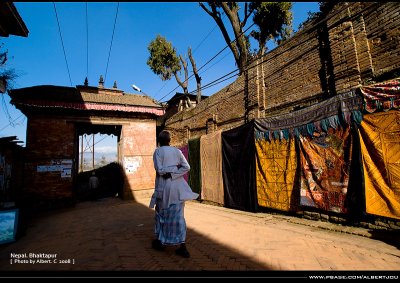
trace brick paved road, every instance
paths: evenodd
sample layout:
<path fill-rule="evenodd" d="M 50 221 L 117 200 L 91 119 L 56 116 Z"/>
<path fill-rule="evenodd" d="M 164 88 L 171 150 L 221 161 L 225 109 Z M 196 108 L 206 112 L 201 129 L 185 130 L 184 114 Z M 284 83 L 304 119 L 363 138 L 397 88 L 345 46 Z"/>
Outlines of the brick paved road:
<path fill-rule="evenodd" d="M 28 227 L 26 235 L 14 243 L 0 247 L 0 276 L 8 273 L 3 271 L 59 271 L 154 271 L 211 271 L 230 270 L 261 271 L 331 270 L 400 271 L 400 244 L 390 244 L 367 237 L 345 233 L 314 227 L 323 224 L 319 222 L 292 217 L 259 213 L 255 214 L 194 202 L 186 203 L 185 213 L 188 228 L 187 245 L 192 257 L 188 259 L 182 258 L 174 254 L 174 247 L 170 247 L 164 252 L 155 251 L 151 247 L 154 211 L 147 207 L 148 198 L 141 199 L 135 202 L 109 198 L 98 201 L 79 203 L 76 207 L 52 212 L 37 218 Z M 17 255 L 42 254 L 55 254 L 59 262 L 64 258 L 72 263 L 16 263 L 10 264 L 12 253 Z M 354 228 L 353 233 L 368 235 L 368 231 L 361 228 Z M 339 227 L 338 225 L 327 223 L 323 225 Z"/>

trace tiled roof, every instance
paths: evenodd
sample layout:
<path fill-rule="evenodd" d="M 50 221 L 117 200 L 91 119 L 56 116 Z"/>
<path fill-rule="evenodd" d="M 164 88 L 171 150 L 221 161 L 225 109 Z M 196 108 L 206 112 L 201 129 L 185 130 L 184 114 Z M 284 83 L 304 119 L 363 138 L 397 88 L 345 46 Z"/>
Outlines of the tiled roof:
<path fill-rule="evenodd" d="M 25 24 L 17 10 L 15 6 L 12 2 L 0 2 L 0 36 L 4 37 L 8 37 L 9 35 L 13 35 L 27 37 L 29 32 Z"/>
<path fill-rule="evenodd" d="M 88 91 L 83 90 L 79 91 L 77 88 L 69 87 L 46 85 L 36 86 L 11 90 L 9 93 L 13 101 L 17 99 L 19 103 L 23 103 L 24 100 L 50 101 L 67 102 L 81 102 L 86 103 L 90 102 L 95 103 L 120 105 L 154 107 L 160 107 L 162 106 L 149 96 L 124 93 L 121 91 L 93 88 L 88 88 Z"/>

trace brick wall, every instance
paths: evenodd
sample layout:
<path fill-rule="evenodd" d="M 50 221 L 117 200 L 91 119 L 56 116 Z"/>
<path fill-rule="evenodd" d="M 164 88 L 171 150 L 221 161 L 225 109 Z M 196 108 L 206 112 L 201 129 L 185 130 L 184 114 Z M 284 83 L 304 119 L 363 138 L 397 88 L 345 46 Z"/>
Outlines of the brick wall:
<path fill-rule="evenodd" d="M 244 80 L 241 76 L 236 82 L 224 88 L 217 93 L 201 101 L 195 108 L 180 112 L 167 120 L 165 124 L 165 129 L 171 131 L 171 144 L 174 145 L 179 146 L 187 143 L 188 139 L 199 137 L 207 133 L 207 124 L 211 125 L 209 121 L 213 121 L 212 126 L 213 130 L 219 129 L 224 130 L 236 127 L 243 123 L 245 108 L 243 94 Z"/>
<path fill-rule="evenodd" d="M 382 3 L 372 2 L 342 2 L 335 7 L 325 19 L 309 24 L 290 39 L 261 58 L 253 59 L 252 67 L 234 82 L 201 102 L 195 109 L 179 113 L 166 120 L 165 127 L 172 132 L 172 144 L 179 146 L 186 143 L 188 139 L 198 137 L 216 129 L 226 130 L 240 125 L 254 118 L 270 116 L 308 106 L 338 94 L 353 90 L 370 81 L 399 76 L 400 68 L 400 4 L 395 2 Z"/>
<path fill-rule="evenodd" d="M 400 4 L 396 2 L 390 2 L 383 5 L 372 5 L 372 3 L 355 5 L 354 8 L 361 9 L 357 6 L 367 6 L 369 9 L 365 11 L 365 15 L 360 15 L 360 21 L 362 21 L 366 31 L 366 42 L 369 49 L 372 71 L 375 76 L 380 76 L 391 71 L 399 70 L 400 66 Z"/>
<path fill-rule="evenodd" d="M 74 160 L 74 143 L 75 129 L 74 125 L 61 118 L 32 115 L 28 118 L 27 132 L 25 173 L 24 184 L 24 190 L 29 193 L 33 193 L 43 199 L 55 199 L 68 197 L 72 197 L 72 177 L 62 177 L 60 171 L 38 171 L 38 166 L 55 166 L 54 162 L 58 162 L 64 160 Z"/>
<path fill-rule="evenodd" d="M 152 119 L 120 117 L 107 118 L 94 116 L 83 118 L 65 115 L 62 118 L 56 115 L 33 115 L 29 116 L 27 138 L 24 188 L 27 193 L 36 195 L 39 200 L 53 200 L 73 197 L 74 180 L 75 176 L 67 177 L 62 177 L 60 171 L 40 171 L 41 166 L 53 166 L 55 162 L 60 162 L 64 160 L 72 160 L 72 175 L 77 170 L 78 152 L 78 137 L 76 131 L 76 125 L 83 121 L 97 125 L 110 124 L 122 126 L 118 147 L 118 159 L 124 170 L 124 186 L 123 199 L 132 199 L 137 191 L 154 189 L 155 172 L 153 164 L 152 156 L 156 146 L 156 120 Z"/>
<path fill-rule="evenodd" d="M 16 144 L 12 141 L 8 142 L 0 141 L 0 178 L 3 178 L 0 184 L 0 202 L 17 201 L 19 200 L 19 195 L 22 189 L 24 176 L 23 177 L 24 158 L 25 148 L 21 147 L 22 146 Z"/>

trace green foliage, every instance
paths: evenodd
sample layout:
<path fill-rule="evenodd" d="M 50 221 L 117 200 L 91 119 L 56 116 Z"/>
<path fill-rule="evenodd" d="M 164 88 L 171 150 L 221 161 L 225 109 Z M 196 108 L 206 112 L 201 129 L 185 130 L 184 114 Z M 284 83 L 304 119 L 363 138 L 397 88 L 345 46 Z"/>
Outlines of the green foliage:
<path fill-rule="evenodd" d="M 292 2 L 250 2 L 250 8 L 254 9 L 253 21 L 258 28 L 258 30 L 252 31 L 251 36 L 257 40 L 259 44 L 259 53 L 263 54 L 266 50 L 266 45 L 267 41 L 271 39 L 275 40 L 279 44 L 283 40 L 289 37 L 292 33 L 292 22 L 293 18 L 291 10 L 292 8 Z"/>
<path fill-rule="evenodd" d="M 242 3 L 234 2 L 208 2 L 208 8 L 200 1 L 199 6 L 214 19 L 220 29 L 225 40 L 232 52 L 241 74 L 244 71 L 248 61 L 255 54 L 251 54 L 249 36 L 252 36 L 258 43 L 258 52 L 255 48 L 255 53 L 264 54 L 266 50 L 266 44 L 268 40 L 275 40 L 278 44 L 283 40 L 289 37 L 292 32 L 292 14 L 291 10 L 292 6 L 292 2 L 246 2 Z M 255 27 L 248 35 L 243 34 L 248 31 L 244 29 L 249 19 L 252 19 Z M 235 37 L 233 42 L 227 29 L 229 24 L 231 28 Z M 223 13 L 228 18 L 229 22 L 227 25 L 222 19 Z M 243 12 L 239 13 L 240 9 Z"/>
<path fill-rule="evenodd" d="M 303 28 L 304 28 L 305 25 L 313 21 L 317 21 L 320 20 L 326 16 L 333 8 L 339 1 L 331 1 L 327 2 L 318 2 L 320 11 L 318 12 L 311 12 L 309 11 L 307 12 L 308 16 L 306 20 L 302 23 L 300 24 L 298 28 L 299 30 Z"/>
<path fill-rule="evenodd" d="M 147 61 L 147 64 L 155 74 L 160 76 L 163 81 L 171 79 L 171 76 L 181 70 L 181 66 L 180 61 L 175 49 L 170 42 L 167 41 L 163 36 L 157 35 L 156 39 L 150 42 L 148 48 L 150 55 Z"/>

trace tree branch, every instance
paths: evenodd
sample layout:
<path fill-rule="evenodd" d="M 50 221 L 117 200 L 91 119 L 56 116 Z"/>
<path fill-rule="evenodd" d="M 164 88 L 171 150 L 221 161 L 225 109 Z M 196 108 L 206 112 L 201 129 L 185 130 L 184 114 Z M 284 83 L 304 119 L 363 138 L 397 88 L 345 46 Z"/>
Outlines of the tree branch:
<path fill-rule="evenodd" d="M 193 72 L 195 76 L 196 80 L 197 90 L 196 102 L 199 103 L 200 103 L 201 99 L 201 77 L 199 76 L 197 68 L 194 60 L 192 54 L 191 48 L 189 46 L 188 50 L 188 54 L 190 61 L 192 65 Z"/>
<path fill-rule="evenodd" d="M 238 55 L 237 56 L 238 60 L 236 60 L 236 62 L 240 71 L 240 74 L 243 70 L 243 67 L 245 64 L 247 60 L 247 55 L 248 51 L 247 50 L 245 37 L 242 31 L 239 15 L 238 14 L 239 6 L 232 6 L 231 10 L 227 3 L 228 2 L 221 2 L 222 9 L 223 9 L 227 16 L 231 24 L 236 40 L 236 46 L 235 50 Z M 234 54 L 235 55 L 235 59 L 236 59 L 236 55 Z"/>
<path fill-rule="evenodd" d="M 221 18 L 220 14 L 217 10 L 216 2 L 208 2 L 209 6 L 211 7 L 212 11 L 208 10 L 202 2 L 199 2 L 200 6 L 214 19 L 220 29 L 227 44 L 231 50 L 234 56 L 236 64 L 239 66 L 240 59 L 239 56 L 240 55 L 236 45 L 231 43 L 232 41 L 229 36 L 229 35 Z"/>
<path fill-rule="evenodd" d="M 247 22 L 247 21 L 250 17 L 254 11 L 256 9 L 248 7 L 248 3 L 246 1 L 245 6 L 244 20 L 242 22 L 241 27 L 244 28 Z"/>
<path fill-rule="evenodd" d="M 188 81 L 188 75 L 187 64 L 183 59 L 181 55 L 179 55 L 180 60 L 184 69 L 185 80 L 183 83 L 180 79 L 177 74 L 177 72 L 173 72 L 173 74 L 177 82 L 182 88 L 184 93 L 188 93 L 188 87 L 187 89 Z"/>

